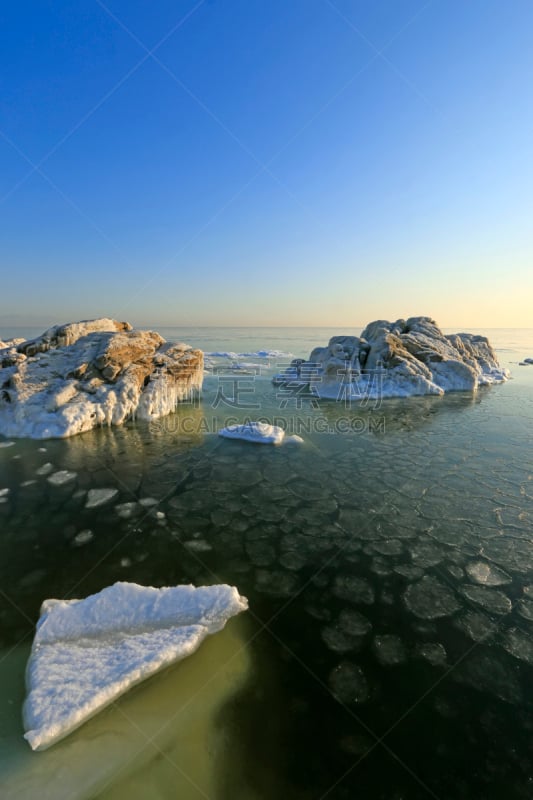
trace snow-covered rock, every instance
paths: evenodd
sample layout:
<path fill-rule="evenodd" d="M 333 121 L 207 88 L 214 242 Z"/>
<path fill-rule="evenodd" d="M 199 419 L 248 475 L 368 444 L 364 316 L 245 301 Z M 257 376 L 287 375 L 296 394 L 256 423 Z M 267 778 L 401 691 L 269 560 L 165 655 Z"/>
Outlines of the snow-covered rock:
<path fill-rule="evenodd" d="M 36 339 L 22 342 L 0 351 L 0 433 L 9 436 L 25 436 L 39 439 L 52 437 L 61 438 L 89 430 L 99 425 L 117 425 L 134 416 L 147 420 L 165 415 L 174 410 L 179 401 L 189 398 L 200 390 L 203 374 L 203 353 L 184 344 L 169 344 L 157 333 L 150 331 L 134 331 L 128 323 L 107 319 L 98 319 L 53 327 Z"/>
<path fill-rule="evenodd" d="M 82 600 L 48 600 L 43 603 L 26 675 L 28 692 L 23 711 L 25 735 L 33 750 L 43 750 L 63 738 L 135 685 L 171 664 L 192 654 L 207 636 L 221 630 L 230 618 L 247 608 L 247 602 L 234 587 L 223 585 L 205 587 L 181 586 L 158 589 L 130 583 L 120 582 Z"/>
<path fill-rule="evenodd" d="M 239 439 L 255 443 L 270 444 L 279 444 L 283 441 L 285 433 L 281 427 L 275 426 L 262 422 L 251 421 L 240 425 L 238 424 L 231 425 L 221 429 L 218 435 L 226 438 Z"/>
<path fill-rule="evenodd" d="M 414 317 L 394 322 L 379 320 L 369 323 L 360 336 L 334 336 L 326 347 L 315 347 L 307 361 L 296 359 L 288 369 L 274 377 L 275 385 L 288 386 L 309 385 L 314 395 L 321 398 L 361 400 L 418 395 L 441 395 L 449 391 L 475 391 L 481 385 L 503 382 L 508 378 L 508 371 L 501 368 L 494 352 L 486 337 L 465 333 L 445 335 L 430 317 Z"/>

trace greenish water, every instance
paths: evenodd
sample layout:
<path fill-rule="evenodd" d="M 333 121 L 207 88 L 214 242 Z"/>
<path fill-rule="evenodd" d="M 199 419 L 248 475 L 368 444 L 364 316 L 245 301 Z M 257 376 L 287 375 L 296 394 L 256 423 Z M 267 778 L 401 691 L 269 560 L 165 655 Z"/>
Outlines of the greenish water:
<path fill-rule="evenodd" d="M 213 648 L 209 662 L 215 672 L 238 652 L 247 655 L 237 681 L 220 686 L 215 702 L 197 706 L 195 720 L 219 738 L 198 748 L 194 758 L 179 744 L 186 722 L 150 754 L 137 742 L 142 763 L 129 759 L 98 795 L 104 800 L 131 796 L 135 785 L 156 798 L 231 800 L 318 800 L 322 798 L 530 798 L 532 789 L 533 675 L 533 367 L 518 367 L 518 359 L 533 355 L 532 332 L 490 332 L 515 379 L 477 394 L 383 402 L 361 408 L 303 398 L 290 400 L 269 383 L 278 357 L 263 360 L 261 369 L 227 370 L 232 359 L 214 358 L 201 405 L 183 405 L 176 414 L 151 425 L 131 423 L 122 428 L 94 431 L 66 441 L 18 441 L 0 449 L 0 512 L 0 645 L 10 678 L 3 681 L 2 712 L 9 710 L 11 723 L 0 731 L 5 747 L 21 734 L 17 714 L 23 692 L 23 665 L 40 604 L 45 597 L 82 597 L 120 579 L 158 586 L 182 583 L 232 582 L 250 601 L 250 611 L 235 624 L 236 647 L 228 657 Z M 276 338 L 259 331 L 233 334 L 217 347 L 210 331 L 174 334 L 208 350 L 248 353 L 264 348 L 303 355 L 336 331 L 283 332 Z M 269 447 L 219 439 L 214 432 L 227 418 L 278 418 L 305 438 L 303 446 Z M 85 509 L 86 493 L 91 488 L 117 488 L 117 495 L 101 508 Z M 169 689 L 159 713 L 162 721 L 178 713 L 184 700 Z M 79 760 L 90 757 L 83 743 L 98 736 L 89 724 L 78 732 Z M 65 486 L 54 486 L 48 478 L 60 469 L 77 473 Z M 259 408 L 237 408 L 230 402 L 236 390 L 241 402 L 259 404 Z M 158 505 L 144 507 L 136 501 L 150 496 Z M 211 780 L 199 786 L 202 763 Z"/>

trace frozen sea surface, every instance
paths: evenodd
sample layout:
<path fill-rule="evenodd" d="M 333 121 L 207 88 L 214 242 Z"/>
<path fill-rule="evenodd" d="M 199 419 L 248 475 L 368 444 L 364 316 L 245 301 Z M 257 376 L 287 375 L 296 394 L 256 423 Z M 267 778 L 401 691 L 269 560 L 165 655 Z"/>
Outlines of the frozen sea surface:
<path fill-rule="evenodd" d="M 157 708 L 158 721 L 168 720 L 172 735 L 160 737 L 158 754 L 139 738 L 130 741 L 116 714 L 118 744 L 139 753 L 139 774 L 108 775 L 106 788 L 87 796 L 110 800 L 146 796 L 173 799 L 179 774 L 181 799 L 194 800 L 204 796 L 231 800 L 420 798 L 531 797 L 533 709 L 533 371 L 517 364 L 533 351 L 533 332 L 487 332 L 514 378 L 505 385 L 483 389 L 475 396 L 460 394 L 354 407 L 288 396 L 272 386 L 268 375 L 209 375 L 201 406 L 182 406 L 177 414 L 151 425 L 132 423 L 121 429 L 94 431 L 67 441 L 47 441 L 45 452 L 33 442 L 19 440 L 0 451 L 0 596 L 1 644 L 6 657 L 1 702 L 12 723 L 1 731 L 0 751 L 17 775 L 11 780 L 32 779 L 33 761 L 18 761 L 24 661 L 42 599 L 86 596 L 120 579 L 150 585 L 229 583 L 249 599 L 250 611 L 237 621 L 249 666 L 232 692 L 221 691 L 204 724 L 230 746 L 219 759 L 213 746 L 199 746 L 190 777 L 198 782 L 203 795 L 169 763 L 168 758 L 187 774 L 187 760 L 178 745 L 176 720 L 185 701 L 171 689 Z M 256 353 L 273 349 L 303 355 L 338 331 L 232 333 L 199 332 L 197 340 L 182 329 L 175 336 L 213 352 Z M 283 425 L 306 440 L 302 447 L 264 448 L 215 436 L 220 427 L 253 418 Z M 80 748 L 78 767 L 91 773 L 91 758 Z M 149 739 L 154 730 L 142 715 L 135 718 Z M 102 745 L 106 743 L 96 717 L 89 725 Z M 192 694 L 204 695 L 201 681 Z"/>

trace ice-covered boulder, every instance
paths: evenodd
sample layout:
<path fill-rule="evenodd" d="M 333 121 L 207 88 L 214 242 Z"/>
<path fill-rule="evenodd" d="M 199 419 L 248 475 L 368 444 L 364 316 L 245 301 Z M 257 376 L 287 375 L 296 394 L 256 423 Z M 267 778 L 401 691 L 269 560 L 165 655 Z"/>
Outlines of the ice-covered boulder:
<path fill-rule="evenodd" d="M 247 602 L 234 587 L 223 585 L 205 587 L 181 586 L 158 589 L 120 582 L 82 600 L 47 600 L 43 604 L 26 673 L 28 692 L 23 711 L 25 736 L 33 749 L 42 750 L 62 739 L 135 685 L 168 666 L 192 654 L 207 636 L 221 630 L 230 618 L 247 608 Z"/>
<path fill-rule="evenodd" d="M 288 369 L 273 378 L 276 385 L 290 385 L 309 384 L 313 393 L 319 397 L 335 399 L 372 399 L 418 395 L 441 395 L 448 391 L 475 391 L 481 385 L 501 382 L 507 379 L 509 372 L 501 367 L 487 337 L 465 333 L 445 335 L 430 317 L 413 317 L 406 320 L 400 319 L 394 322 L 379 320 L 370 323 L 359 336 L 337 336 L 332 338 L 327 346 L 315 348 L 307 361 L 295 360 Z"/>
<path fill-rule="evenodd" d="M 243 424 L 234 424 L 221 429 L 218 434 L 223 438 L 239 439 L 255 443 L 268 444 L 279 444 L 284 440 L 285 432 L 281 427 L 262 422 L 255 421 L 251 421 Z"/>
<path fill-rule="evenodd" d="M 157 332 L 133 330 L 128 323 L 105 318 L 52 327 L 36 339 L 21 342 L 0 351 L 0 434 L 35 438 L 66 437 L 106 424 L 118 425 L 135 416 L 146 420 L 162 416 L 175 410 L 177 403 L 200 391 L 203 374 L 203 353 L 184 344 L 168 344 Z"/>

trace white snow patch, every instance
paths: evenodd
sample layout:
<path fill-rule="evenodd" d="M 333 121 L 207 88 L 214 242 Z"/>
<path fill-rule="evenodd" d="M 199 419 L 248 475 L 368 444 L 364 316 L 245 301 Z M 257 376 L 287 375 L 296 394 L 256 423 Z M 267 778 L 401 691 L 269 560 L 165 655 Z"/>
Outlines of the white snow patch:
<path fill-rule="evenodd" d="M 35 751 L 45 749 L 66 736 L 129 689 L 165 667 L 194 653 L 206 636 L 222 629 L 229 618 L 247 608 L 247 600 L 238 594 L 236 588 L 225 585 L 206 587 L 181 586 L 158 589 L 120 581 L 83 600 L 48 600 L 43 603 L 26 675 L 28 693 L 23 710 L 25 737 Z"/>

